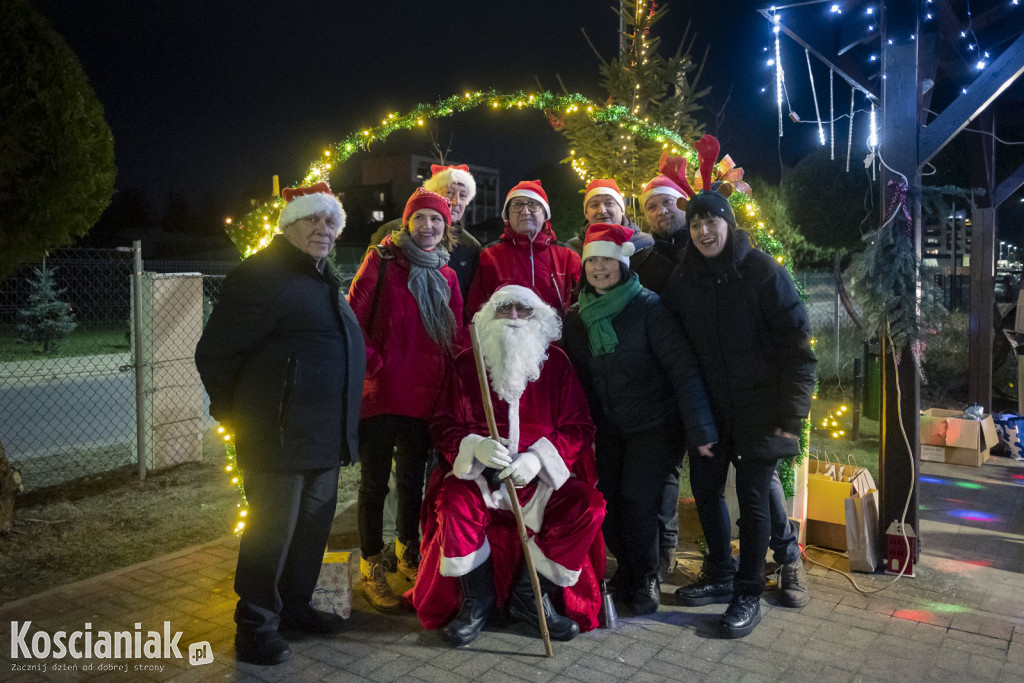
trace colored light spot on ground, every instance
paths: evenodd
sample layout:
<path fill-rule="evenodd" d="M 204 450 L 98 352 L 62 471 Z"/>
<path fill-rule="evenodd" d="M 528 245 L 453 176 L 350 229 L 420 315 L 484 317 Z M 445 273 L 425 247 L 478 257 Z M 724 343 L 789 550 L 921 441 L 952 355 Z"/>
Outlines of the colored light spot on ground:
<path fill-rule="evenodd" d="M 934 623 L 937 619 L 937 615 L 931 612 L 920 610 L 897 610 L 893 615 L 894 617 L 924 623 Z"/>
<path fill-rule="evenodd" d="M 973 560 L 971 561 L 964 561 L 964 564 L 967 564 L 981 568 L 986 567 L 993 567 L 993 562 L 989 560 Z"/>
<path fill-rule="evenodd" d="M 926 476 L 922 476 L 918 478 L 922 482 L 928 483 L 945 484 L 950 483 L 946 481 L 946 480 L 934 477 Z"/>
<path fill-rule="evenodd" d="M 971 503 L 972 502 L 961 499 L 946 498 L 945 500 L 948 502 L 966 505 L 970 505 Z"/>
<path fill-rule="evenodd" d="M 956 483 L 958 487 L 976 490 L 987 488 L 983 484 L 976 482 L 965 482 L 961 481 Z"/>
<path fill-rule="evenodd" d="M 935 602 L 929 602 L 925 605 L 931 612 L 944 613 L 962 613 L 972 611 L 968 608 L 960 605 L 955 605 L 947 603 Z"/>
<path fill-rule="evenodd" d="M 972 510 L 956 509 L 949 512 L 950 515 L 956 517 L 966 520 L 971 521 L 990 522 L 1001 521 L 1001 518 L 984 512 Z"/>

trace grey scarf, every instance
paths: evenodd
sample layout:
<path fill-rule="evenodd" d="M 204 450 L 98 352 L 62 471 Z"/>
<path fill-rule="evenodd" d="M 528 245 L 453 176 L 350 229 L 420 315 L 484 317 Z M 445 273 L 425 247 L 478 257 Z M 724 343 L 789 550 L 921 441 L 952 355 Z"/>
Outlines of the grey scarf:
<path fill-rule="evenodd" d="M 456 330 L 455 316 L 449 305 L 451 290 L 445 278 L 439 270 L 449 262 L 450 254 L 440 243 L 433 251 L 424 251 L 418 247 L 407 230 L 392 232 L 393 243 L 400 248 L 410 263 L 410 272 L 408 280 L 408 287 L 417 303 L 421 319 L 428 334 L 442 349 L 449 352 L 453 351 L 453 340 Z"/>

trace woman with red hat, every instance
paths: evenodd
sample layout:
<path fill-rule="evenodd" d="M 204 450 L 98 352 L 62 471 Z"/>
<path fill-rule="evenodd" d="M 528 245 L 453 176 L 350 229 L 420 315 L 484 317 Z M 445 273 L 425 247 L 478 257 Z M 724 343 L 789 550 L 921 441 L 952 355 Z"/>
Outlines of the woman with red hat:
<path fill-rule="evenodd" d="M 660 602 L 658 517 L 664 481 L 672 469 L 681 463 L 687 441 L 692 449 L 707 453 L 718 437 L 698 365 L 677 321 L 662 305 L 657 294 L 641 286 L 637 274 L 629 272 L 629 258 L 634 250 L 629 227 L 600 223 L 589 225 L 583 248 L 584 277 L 580 282 L 578 299 L 565 318 L 563 340 L 567 352 L 581 378 L 596 427 L 596 456 L 599 488 L 608 503 L 603 527 L 606 544 L 618 561 L 612 584 L 614 595 L 637 614 L 655 613 Z"/>
<path fill-rule="evenodd" d="M 379 245 L 369 250 L 352 284 L 347 298 L 361 326 L 367 349 L 367 368 L 359 427 L 361 477 L 358 501 L 362 585 L 369 602 L 381 612 L 399 612 L 402 602 L 389 586 L 381 560 L 383 513 L 393 456 L 395 460 L 398 498 L 396 551 L 399 572 L 415 581 L 419 560 L 419 515 L 430 442 L 427 425 L 451 359 L 463 346 L 463 302 L 455 272 L 449 267 L 451 215 L 447 198 L 419 187 L 406 203 L 400 230 L 384 238 Z"/>

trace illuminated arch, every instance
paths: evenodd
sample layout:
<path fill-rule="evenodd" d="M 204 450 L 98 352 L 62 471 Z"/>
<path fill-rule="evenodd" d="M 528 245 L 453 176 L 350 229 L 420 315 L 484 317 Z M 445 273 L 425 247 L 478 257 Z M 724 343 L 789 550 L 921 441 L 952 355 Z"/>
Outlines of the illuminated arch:
<path fill-rule="evenodd" d="M 597 123 L 617 124 L 628 128 L 636 136 L 653 143 L 659 143 L 674 154 L 685 154 L 690 168 L 697 168 L 697 155 L 694 149 L 682 141 L 675 132 L 631 115 L 628 108 L 620 105 L 600 105 L 579 94 L 556 95 L 548 91 L 537 93 L 524 92 L 502 93 L 492 90 L 470 92 L 445 98 L 433 104 L 419 104 L 407 113 L 388 112 L 376 126 L 362 128 L 353 132 L 349 136 L 325 149 L 319 158 L 310 163 L 306 175 L 295 185 L 306 185 L 328 179 L 332 170 L 359 152 L 368 150 L 372 143 L 385 141 L 393 132 L 423 127 L 431 120 L 440 119 L 481 107 L 487 107 L 498 111 L 533 109 L 541 111 L 554 123 L 559 117 L 586 116 Z M 283 201 L 278 197 L 269 199 L 228 228 L 228 234 L 245 257 L 270 243 Z M 744 218 L 745 227 L 753 234 L 758 246 L 779 260 L 785 262 L 782 246 L 774 237 L 774 231 L 760 218 L 760 208 L 754 200 L 741 192 L 736 192 L 730 199 L 738 217 Z M 585 158 L 572 161 L 573 168 L 585 183 L 591 179 L 587 172 Z"/>

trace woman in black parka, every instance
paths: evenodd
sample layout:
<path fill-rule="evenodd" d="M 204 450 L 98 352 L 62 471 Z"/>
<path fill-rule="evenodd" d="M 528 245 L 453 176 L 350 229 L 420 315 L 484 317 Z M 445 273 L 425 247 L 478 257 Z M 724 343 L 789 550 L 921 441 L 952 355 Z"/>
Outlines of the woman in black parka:
<path fill-rule="evenodd" d="M 671 468 L 679 466 L 687 444 L 709 454 L 717 435 L 698 366 L 677 320 L 661 305 L 659 296 L 641 286 L 636 275 L 628 271 L 631 230 L 616 224 L 589 225 L 583 250 L 584 271 L 577 303 L 567 312 L 563 333 L 564 346 L 582 381 L 596 426 L 596 456 L 600 490 L 608 503 L 603 529 L 606 541 L 619 566 L 612 584 L 616 594 L 637 614 L 652 614 L 660 604 L 658 518 L 664 481 Z"/>
<path fill-rule="evenodd" d="M 736 229 L 735 217 L 727 198 L 713 189 L 695 194 L 685 206 L 691 239 L 663 295 L 666 307 L 677 315 L 700 362 L 721 438 L 711 458 L 690 457 L 691 486 L 708 546 L 706 568 L 711 586 L 732 585 L 732 598 L 720 624 L 726 638 L 748 635 L 760 620 L 759 600 L 764 586 L 763 569 L 770 533 L 769 488 L 778 459 L 797 455 L 802 424 L 809 413 L 816 366 L 807 314 L 787 269 L 767 254 L 752 247 L 746 233 Z M 729 543 L 730 520 L 723 496 L 730 461 L 736 468 L 736 491 L 739 505 L 740 559 L 736 570 Z M 702 176 L 705 169 L 705 155 L 713 162 L 718 151 L 716 142 L 711 154 L 702 153 Z M 678 589 L 677 599 L 695 587 L 691 586 Z M 705 187 L 711 186 L 710 177 L 705 177 Z"/>

